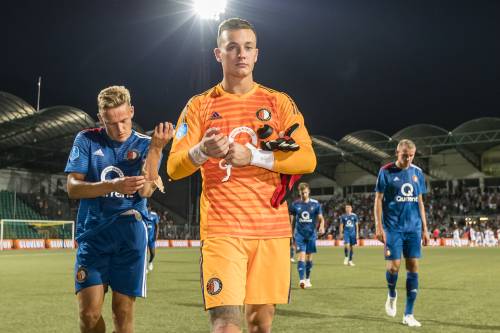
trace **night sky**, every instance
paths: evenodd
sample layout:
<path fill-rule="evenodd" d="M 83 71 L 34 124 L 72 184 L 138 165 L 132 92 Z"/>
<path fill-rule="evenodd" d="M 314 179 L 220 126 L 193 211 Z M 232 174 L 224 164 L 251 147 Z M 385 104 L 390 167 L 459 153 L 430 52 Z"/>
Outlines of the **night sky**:
<path fill-rule="evenodd" d="M 257 82 L 288 93 L 294 98 L 303 114 L 311 134 L 324 135 L 338 140 L 347 133 L 363 129 L 373 129 L 391 135 L 403 127 L 419 123 L 431 123 L 450 130 L 467 120 L 485 116 L 500 116 L 500 1 L 488 1 L 330 0 L 326 1 L 286 0 L 229 1 L 229 6 L 223 18 L 236 16 L 248 19 L 257 28 L 260 53 L 254 76 Z M 221 69 L 211 54 L 215 43 L 217 22 L 202 22 L 192 14 L 189 1 L 146 0 L 28 1 L 4 1 L 0 8 L 0 25 L 2 36 L 0 47 L 0 90 L 15 94 L 31 104 L 36 105 L 36 82 L 39 75 L 43 78 L 41 106 L 68 105 L 80 108 L 96 118 L 96 96 L 101 89 L 112 84 L 126 85 L 130 90 L 136 111 L 136 121 L 146 129 L 152 128 L 157 121 L 175 121 L 190 96 L 205 90 L 221 80 Z"/>

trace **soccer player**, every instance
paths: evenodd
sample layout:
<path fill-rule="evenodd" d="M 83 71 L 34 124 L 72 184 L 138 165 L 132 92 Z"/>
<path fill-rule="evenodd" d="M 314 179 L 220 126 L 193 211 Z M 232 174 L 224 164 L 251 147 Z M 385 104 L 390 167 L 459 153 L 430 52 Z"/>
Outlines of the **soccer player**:
<path fill-rule="evenodd" d="M 355 266 L 352 260 L 353 256 L 353 247 L 358 243 L 359 237 L 359 220 L 356 214 L 352 213 L 352 206 L 348 203 L 345 207 L 345 213 L 340 218 L 340 234 L 344 241 L 344 250 L 345 256 L 344 261 L 344 265 Z"/>
<path fill-rule="evenodd" d="M 310 275 L 313 264 L 312 258 L 313 254 L 317 252 L 316 248 L 317 228 L 320 234 L 324 234 L 324 219 L 321 205 L 317 200 L 310 198 L 310 189 L 307 183 L 303 182 L 298 185 L 300 199 L 293 202 L 289 209 L 292 227 L 294 224 L 294 237 L 296 244 L 298 256 L 297 268 L 299 275 L 299 285 L 302 289 L 312 287 L 310 280 Z"/>
<path fill-rule="evenodd" d="M 158 237 L 159 227 L 158 229 L 159 218 L 158 214 L 150 209 L 152 208 L 149 206 L 147 218 L 146 216 L 145 221 L 147 227 L 148 237 L 148 245 L 149 255 L 148 268 L 147 266 L 148 271 L 153 271 L 153 262 L 155 255 L 155 243 Z"/>
<path fill-rule="evenodd" d="M 290 284 L 290 247 L 291 227 L 284 197 L 298 177 L 294 175 L 314 172 L 317 160 L 302 115 L 290 97 L 254 82 L 252 73 L 258 54 L 256 33 L 254 27 L 245 20 L 234 18 L 223 21 L 219 26 L 215 58 L 222 65 L 223 77 L 222 82 L 190 100 L 179 118 L 177 130 L 167 164 L 167 171 L 172 179 L 179 179 L 190 175 L 200 168 L 203 182 L 200 204 L 201 269 L 201 283 L 205 306 L 209 313 L 213 332 L 241 332 L 242 311 L 240 306 L 245 305 L 245 316 L 249 332 L 270 332 L 276 304 L 288 303 Z"/>
<path fill-rule="evenodd" d="M 417 148 L 411 140 L 404 139 L 399 142 L 396 153 L 397 160 L 382 167 L 379 173 L 376 186 L 376 193 L 374 207 L 374 214 L 376 225 L 376 237 L 385 244 L 386 276 L 389 292 L 385 307 L 387 315 L 394 317 L 397 311 L 396 305 L 397 299 L 396 287 L 402 252 L 405 258 L 407 273 L 406 283 L 407 299 L 403 320 L 403 324 L 410 326 L 422 326 L 414 317 L 413 311 L 418 289 L 418 259 L 421 255 L 421 239 L 424 246 L 428 244 L 429 238 L 423 196 L 427 192 L 423 171 L 412 163 Z"/>
<path fill-rule="evenodd" d="M 460 231 L 457 225 L 456 224 L 453 233 L 453 247 L 461 247 Z"/>
<path fill-rule="evenodd" d="M 83 130 L 76 137 L 66 166 L 68 195 L 72 199 L 80 199 L 77 221 L 76 238 L 78 245 L 75 267 L 75 286 L 79 307 L 79 319 L 80 331 L 84 333 L 105 332 L 105 323 L 102 316 L 102 306 L 108 287 L 112 288 L 112 309 L 115 332 L 126 333 L 133 332 L 133 314 L 135 297 L 146 297 L 147 230 L 142 220 L 147 216 L 146 201 L 158 186 L 163 192 L 163 187 L 158 171 L 162 150 L 173 136 L 173 126 L 169 123 L 161 123 L 156 126 L 152 137 L 141 134 L 132 129 L 132 118 L 134 114 L 129 92 L 124 86 L 112 86 L 101 91 L 98 96 L 98 115 L 102 128 Z"/>

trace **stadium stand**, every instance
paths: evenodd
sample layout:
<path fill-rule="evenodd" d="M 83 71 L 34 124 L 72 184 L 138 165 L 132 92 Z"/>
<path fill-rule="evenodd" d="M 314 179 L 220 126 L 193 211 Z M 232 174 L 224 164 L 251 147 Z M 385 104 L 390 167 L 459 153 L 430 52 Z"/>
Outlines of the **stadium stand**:
<path fill-rule="evenodd" d="M 355 211 L 360 217 L 362 237 L 373 238 L 373 189 L 380 166 L 392 160 L 398 140 L 405 138 L 413 139 L 417 146 L 415 164 L 422 168 L 426 175 L 429 191 L 426 199 L 430 229 L 439 228 L 446 237 L 456 223 L 466 232 L 472 220 L 482 227 L 487 223 L 496 229 L 500 224 L 500 118 L 489 117 L 470 120 L 451 130 L 428 124 L 417 124 L 406 127 L 391 135 L 372 130 L 360 130 L 344 136 L 338 141 L 325 136 L 312 135 L 313 145 L 318 158 L 318 166 L 315 174 L 303 178 L 310 183 L 313 197 L 319 198 L 324 204 L 328 233 L 332 237 L 337 237 L 337 219 L 346 201 L 352 203 Z M 0 92 L 0 183 L 1 197 L 0 218 L 9 210 L 9 201 L 14 191 L 20 200 L 23 213 L 41 219 L 75 219 L 77 202 L 68 199 L 65 190 L 65 176 L 62 172 L 74 137 L 82 129 L 96 126 L 95 121 L 84 111 L 68 106 L 49 107 L 38 111 L 20 98 L 5 92 Z M 199 175 L 186 180 L 167 183 L 167 196 L 154 195 L 153 208 L 161 216 L 159 229 L 160 239 L 195 239 L 198 235 L 197 206 L 200 189 Z M 134 124 L 134 129 L 144 132 L 138 124 Z M 169 179 L 162 169 L 164 179 Z"/>

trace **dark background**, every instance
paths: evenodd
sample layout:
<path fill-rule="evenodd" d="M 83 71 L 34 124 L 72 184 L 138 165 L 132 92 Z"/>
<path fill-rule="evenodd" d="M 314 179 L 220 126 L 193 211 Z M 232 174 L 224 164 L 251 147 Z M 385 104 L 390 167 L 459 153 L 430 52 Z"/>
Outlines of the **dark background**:
<path fill-rule="evenodd" d="M 406 126 L 419 123 L 430 123 L 451 130 L 462 122 L 478 117 L 499 115 L 500 98 L 500 1 L 417 1 L 395 0 L 378 1 L 332 0 L 325 1 L 281 0 L 229 1 L 229 6 L 223 18 L 238 16 L 250 20 L 257 29 L 260 54 L 254 77 L 256 81 L 291 95 L 302 110 L 311 134 L 324 135 L 338 140 L 347 133 L 363 129 L 375 129 L 390 135 Z M 136 108 L 136 121 L 146 129 L 163 120 L 175 121 L 189 97 L 210 87 L 221 79 L 221 69 L 211 55 L 215 43 L 217 22 L 201 21 L 192 13 L 189 1 L 146 0 L 28 1 L 4 1 L 0 8 L 0 89 L 18 96 L 36 106 L 36 83 L 38 76 L 42 76 L 41 108 L 63 104 L 80 108 L 96 118 L 96 95 L 105 86 L 115 84 L 125 85 L 131 90 L 133 103 Z"/>

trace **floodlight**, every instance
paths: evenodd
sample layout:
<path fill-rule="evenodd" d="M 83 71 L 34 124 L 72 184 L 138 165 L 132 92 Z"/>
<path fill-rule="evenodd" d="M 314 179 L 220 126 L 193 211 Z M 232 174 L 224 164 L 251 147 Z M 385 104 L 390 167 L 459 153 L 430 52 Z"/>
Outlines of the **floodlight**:
<path fill-rule="evenodd" d="M 214 20 L 218 21 L 220 19 L 220 15 L 224 13 L 226 8 L 227 0 L 194 0 L 193 5 L 194 10 L 200 18 L 210 20 Z"/>

